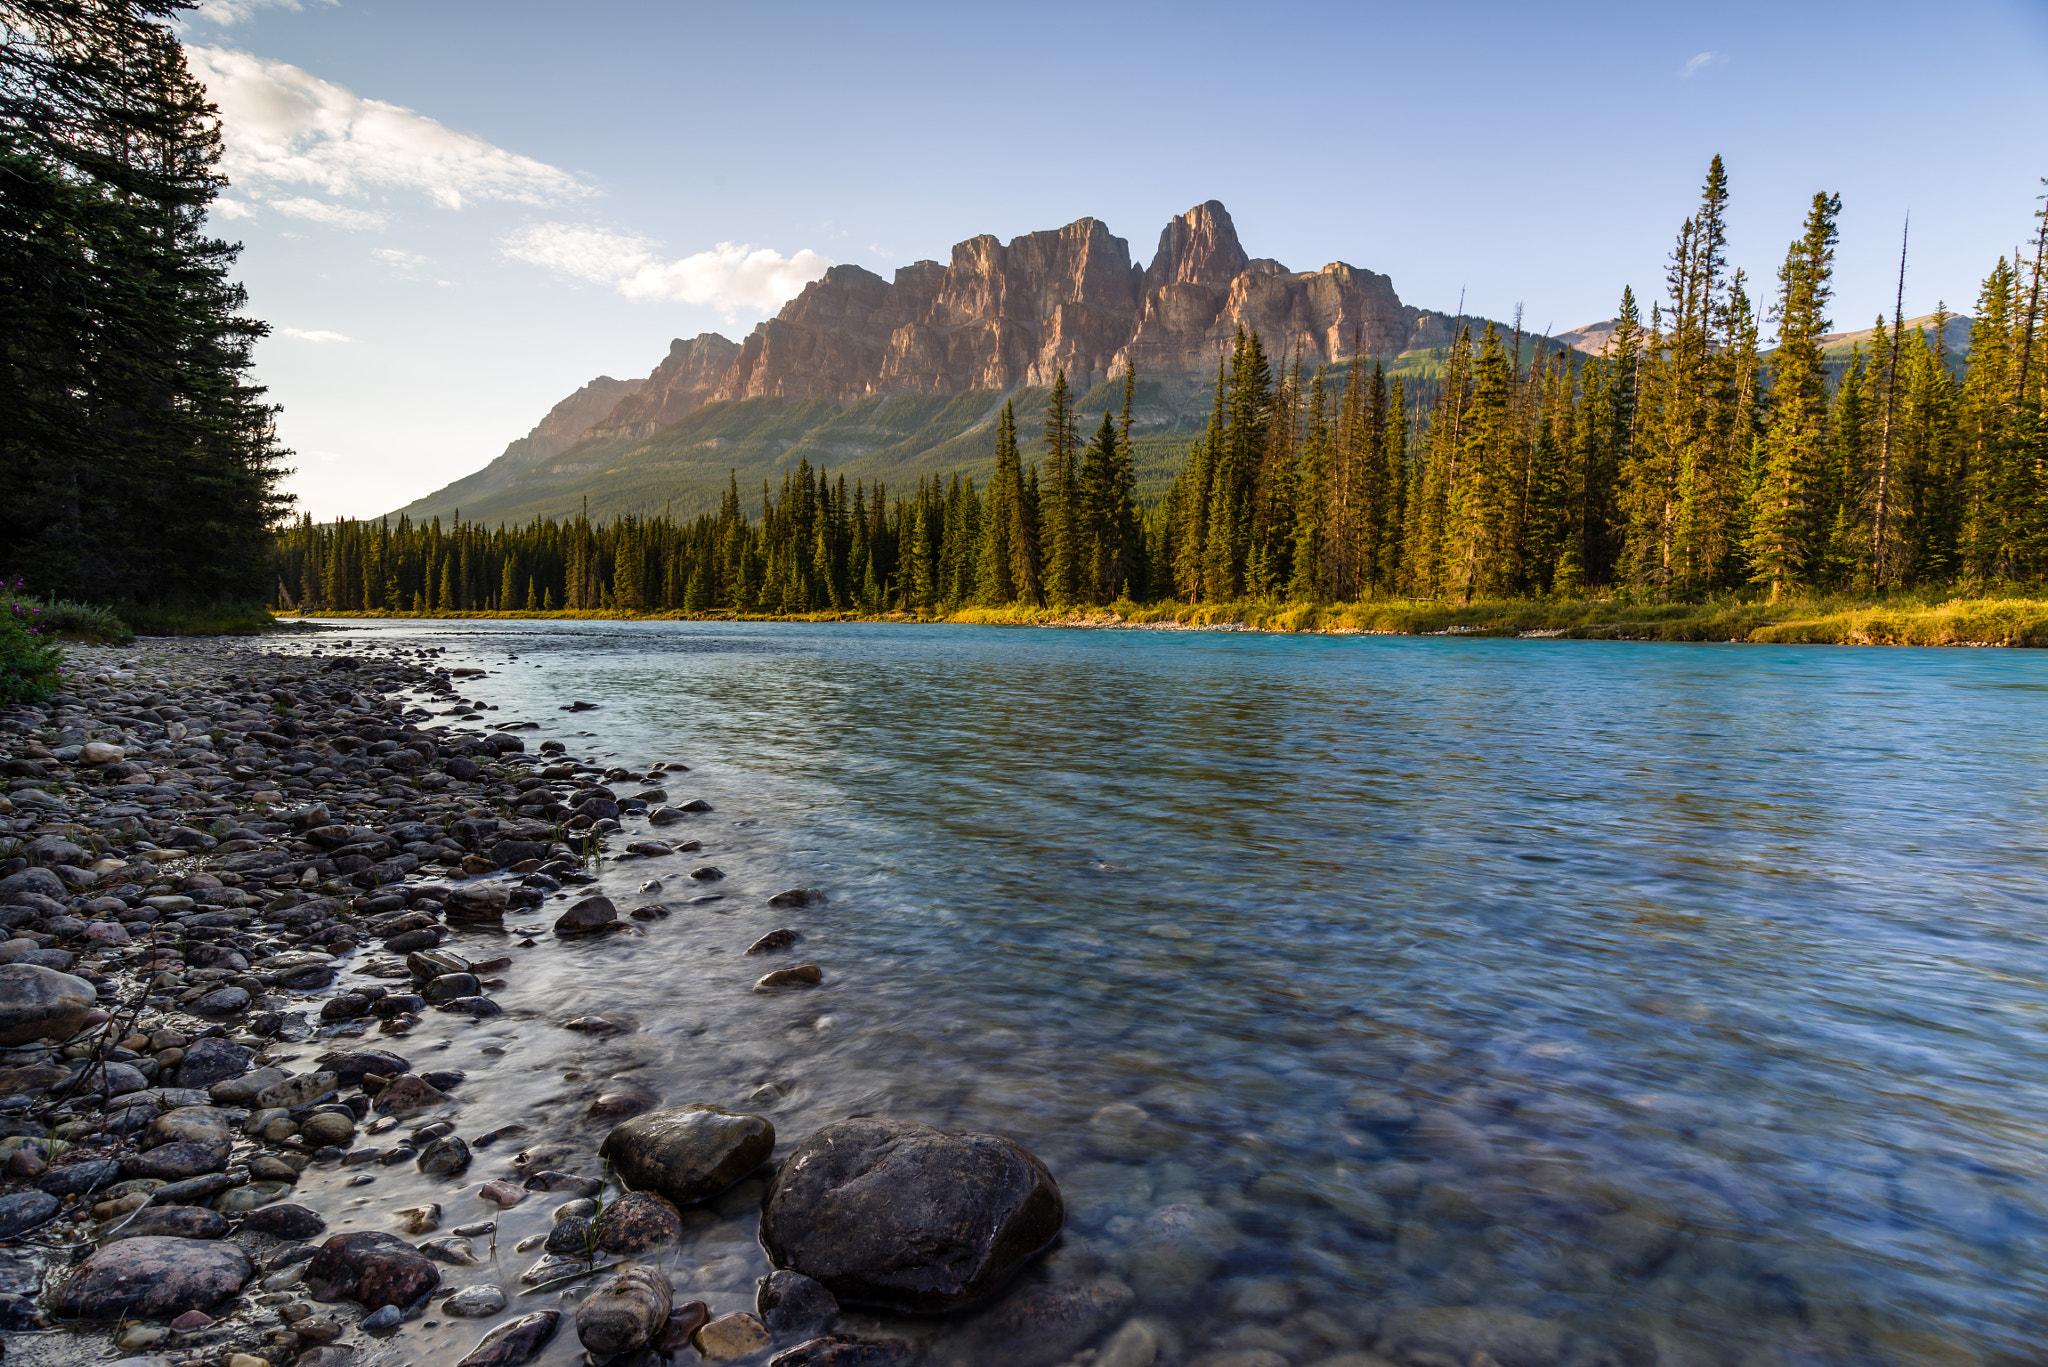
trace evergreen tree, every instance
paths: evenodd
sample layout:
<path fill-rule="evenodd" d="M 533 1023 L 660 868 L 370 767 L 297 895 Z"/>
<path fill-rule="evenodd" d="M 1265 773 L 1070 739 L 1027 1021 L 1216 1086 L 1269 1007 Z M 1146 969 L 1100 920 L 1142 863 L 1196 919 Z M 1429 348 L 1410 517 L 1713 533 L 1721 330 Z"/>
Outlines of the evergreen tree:
<path fill-rule="evenodd" d="M 1825 364 L 1818 339 L 1826 332 L 1840 196 L 1816 193 L 1801 237 L 1791 244 L 1779 275 L 1780 293 L 1776 316 L 1780 343 L 1773 354 L 1769 425 L 1764 438 L 1762 474 L 1752 501 L 1748 550 L 1752 582 L 1767 586 L 1772 602 L 1809 579 L 1817 555 L 1816 493 L 1825 451 L 1828 401 Z"/>

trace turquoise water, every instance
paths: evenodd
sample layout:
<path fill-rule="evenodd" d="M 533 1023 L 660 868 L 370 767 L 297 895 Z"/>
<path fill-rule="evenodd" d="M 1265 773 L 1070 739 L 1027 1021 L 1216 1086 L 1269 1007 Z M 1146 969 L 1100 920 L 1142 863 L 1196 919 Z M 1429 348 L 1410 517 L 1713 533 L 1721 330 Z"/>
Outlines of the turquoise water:
<path fill-rule="evenodd" d="M 1416 1307 L 1466 1306 L 1548 1322 L 1569 1337 L 1515 1350 L 1533 1363 L 1954 1363 L 2039 1361 L 2047 1293 L 2043 1185 L 2048 658 L 2029 653 L 801 624 L 348 623 L 353 642 L 437 648 L 494 672 L 463 691 L 607 764 L 689 763 L 669 793 L 715 804 L 687 830 L 726 873 L 723 902 L 688 906 L 690 858 L 608 865 L 604 884 L 626 908 L 658 873 L 675 914 L 635 938 L 516 951 L 503 1020 L 449 1034 L 448 1058 L 527 1085 L 471 1088 L 464 1133 L 502 1122 L 593 1149 L 606 1124 L 581 1115 L 592 1088 L 764 1109 L 788 1145 L 825 1121 L 860 1112 L 1012 1134 L 1048 1161 L 1069 1197 L 1069 1236 L 1033 1282 L 1112 1282 L 1102 1326 L 1149 1313 L 1176 1327 L 1183 1361 L 1225 1347 L 1301 1364 L 1380 1342 Z M 762 1262 L 742 1199 L 677 1257 L 715 1308 L 742 1308 Z M 817 992 L 756 997 L 748 942 L 787 923 L 828 977 Z M 1087 1340 L 1076 1331 L 953 1353 L 975 1361 L 1060 1362 Z M 1194 1251 L 1166 1240 L 1159 1208 L 1206 1206 L 1215 1237 Z M 507 1285 L 529 1261 L 505 1245 L 546 1213 L 536 1201 L 506 1215 L 498 1255 Z M 555 1028 L 584 1012 L 616 1014 L 637 1028 L 604 1041 Z M 824 887 L 828 906 L 777 913 L 763 899 L 794 883 Z"/>

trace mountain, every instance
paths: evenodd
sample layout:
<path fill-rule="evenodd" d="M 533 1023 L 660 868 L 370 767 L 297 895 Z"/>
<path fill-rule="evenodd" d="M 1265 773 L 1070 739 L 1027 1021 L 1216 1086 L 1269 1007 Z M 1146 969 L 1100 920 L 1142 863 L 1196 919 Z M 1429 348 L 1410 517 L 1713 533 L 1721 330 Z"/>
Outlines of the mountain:
<path fill-rule="evenodd" d="M 1608 319 L 1556 334 L 1553 340 L 1564 343 L 1587 355 L 1596 356 L 1604 355 L 1611 345 L 1611 336 L 1619 319 Z M 1820 338 L 1824 354 L 1830 362 L 1847 362 L 1854 347 L 1868 342 L 1875 334 L 1874 327 L 1860 330 L 1827 334 Z M 1968 349 L 1972 320 L 1967 316 L 1951 315 L 1943 336 L 1948 352 L 1958 365 Z M 1906 326 L 1920 331 L 1933 341 L 1935 315 L 1930 314 L 1906 320 Z"/>
<path fill-rule="evenodd" d="M 1831 361 L 1848 361 L 1852 350 L 1860 345 L 1866 349 L 1875 332 L 1873 328 L 1827 334 L 1819 339 L 1825 356 Z M 1950 356 L 1959 362 L 1967 354 L 1973 319 L 1962 315 L 1951 315 L 1941 338 Z M 1905 327 L 1924 333 L 1929 344 L 1933 344 L 1936 315 L 1931 314 L 1905 320 Z"/>
<path fill-rule="evenodd" d="M 1143 381 L 1138 418 L 1140 471 L 1165 469 L 1206 415 L 1206 391 L 1239 326 L 1259 334 L 1275 363 L 1342 364 L 1362 355 L 1429 373 L 1430 349 L 1448 346 L 1460 320 L 1403 305 L 1387 277 L 1337 261 L 1310 273 L 1246 255 L 1225 206 L 1210 200 L 1168 222 L 1148 265 L 1135 263 L 1126 242 L 1093 217 L 1003 242 L 986 234 L 954 245 L 949 262 L 919 261 L 898 269 L 890 281 L 856 265 L 835 265 L 738 344 L 714 333 L 674 343 L 663 362 L 601 413 L 582 397 L 615 380 L 592 381 L 489 467 L 397 511 L 417 519 L 453 513 L 493 521 L 572 513 L 585 502 L 601 518 L 671 506 L 683 514 L 714 506 L 734 470 L 749 489 L 801 458 L 843 474 L 898 483 L 932 471 L 979 468 L 992 457 L 994 418 L 1006 396 L 1016 401 L 1020 429 L 1031 439 L 1047 388 L 1062 369 L 1090 412 L 1120 403 L 1119 377 L 1134 362 Z M 572 444 L 536 441 L 543 428 L 561 434 L 581 421 Z"/>

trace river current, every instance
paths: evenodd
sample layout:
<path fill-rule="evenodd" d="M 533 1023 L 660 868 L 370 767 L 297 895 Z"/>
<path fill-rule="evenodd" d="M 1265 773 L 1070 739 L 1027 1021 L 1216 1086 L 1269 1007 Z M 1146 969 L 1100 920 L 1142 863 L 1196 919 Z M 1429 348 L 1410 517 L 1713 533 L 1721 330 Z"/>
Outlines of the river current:
<path fill-rule="evenodd" d="M 624 909 L 658 899 L 675 913 L 628 936 L 515 950 L 501 1018 L 472 1026 L 434 1017 L 402 1045 L 422 1066 L 466 1069 L 464 1134 L 509 1123 L 590 1154 L 609 1123 L 583 1113 L 599 1090 L 761 1111 L 787 1148 L 824 1122 L 869 1113 L 1014 1136 L 1047 1162 L 1067 1198 L 1067 1235 L 1014 1292 L 1070 1307 L 1058 1324 L 1019 1334 L 1003 1318 L 874 1327 L 930 1338 L 941 1361 L 1052 1365 L 1133 1317 L 1156 1317 L 1174 1361 L 1300 1367 L 1367 1348 L 1470 1367 L 1468 1348 L 1505 1366 L 2034 1363 L 2048 1353 L 2048 1193 L 2043 1186 L 2048 1027 L 2048 657 L 2033 653 L 858 625 L 489 621 L 337 623 L 357 646 L 446 649 L 445 663 L 491 671 L 457 687 L 582 759 L 690 765 L 662 786 L 716 809 L 659 834 L 702 840 L 723 901 L 691 904 L 690 857 L 605 863 L 600 887 Z M 747 1308 L 766 1261 L 753 1240 L 755 1187 L 699 1213 L 669 1265 L 715 1311 Z M 818 990 L 760 997 L 748 943 L 787 924 L 827 977 Z M 545 1198 L 504 1213 L 491 1264 L 456 1276 L 518 1289 L 517 1237 L 548 1229 Z M 412 1195 L 404 1169 L 351 1196 L 369 1228 Z M 792 884 L 824 888 L 829 903 L 791 913 L 764 900 Z M 559 1028 L 595 1012 L 633 1027 L 604 1039 Z M 460 1354 L 477 1330 L 456 1322 L 421 1340 Z M 578 1360 L 566 1331 L 543 1361 Z"/>

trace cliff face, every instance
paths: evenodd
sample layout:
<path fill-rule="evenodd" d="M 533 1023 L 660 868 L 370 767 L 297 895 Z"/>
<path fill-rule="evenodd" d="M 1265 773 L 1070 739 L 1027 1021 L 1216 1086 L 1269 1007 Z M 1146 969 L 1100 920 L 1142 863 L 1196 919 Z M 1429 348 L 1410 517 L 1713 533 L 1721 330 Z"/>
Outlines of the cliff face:
<path fill-rule="evenodd" d="M 584 434 L 593 438 L 646 436 L 690 414 L 708 398 L 739 352 L 739 346 L 716 333 L 706 333 L 690 340 L 675 339 L 667 356 L 644 381 L 634 381 L 632 393 L 591 423 Z"/>
<path fill-rule="evenodd" d="M 526 437 L 511 442 L 497 462 L 517 466 L 539 465 L 577 444 L 593 426 L 605 420 L 623 401 L 629 401 L 648 382 L 640 380 L 623 381 L 600 375 L 557 404 Z"/>
<path fill-rule="evenodd" d="M 857 401 L 883 398 L 938 423 L 950 404 L 973 408 L 970 425 L 988 426 L 1001 393 L 1049 386 L 1061 369 L 1079 394 L 1135 365 L 1154 405 L 1174 414 L 1211 380 L 1240 327 L 1258 333 L 1277 365 L 1299 353 L 1305 366 L 1447 345 L 1459 320 L 1402 305 L 1388 277 L 1339 262 L 1305 273 L 1247 255 L 1224 205 L 1210 200 L 1167 222 L 1148 265 L 1133 261 L 1128 243 L 1092 217 L 1004 242 L 985 234 L 957 244 L 946 262 L 918 260 L 886 279 L 856 265 L 834 266 L 738 344 L 712 333 L 675 343 L 645 381 L 593 380 L 490 466 L 401 510 L 417 516 L 458 507 L 534 509 L 540 491 L 586 478 L 600 491 L 619 480 L 620 461 L 710 458 L 703 477 L 723 486 L 727 473 L 713 402 L 763 400 L 816 406 L 797 426 L 820 433 L 818 453 L 840 466 L 875 444 L 899 467 L 917 441 L 966 441 L 961 431 L 940 438 L 924 426 L 886 436 L 838 430 L 831 419 Z M 688 451 L 672 449 L 685 429 L 706 431 Z M 773 459 L 795 448 L 786 434 Z"/>
<path fill-rule="evenodd" d="M 774 398 L 844 402 L 888 393 L 928 396 L 1049 384 L 1060 369 L 1082 391 L 1135 363 L 1147 378 L 1194 380 L 1211 373 L 1240 326 L 1257 332 L 1276 358 L 1300 352 L 1307 365 L 1350 357 L 1355 350 L 1388 357 L 1414 344 L 1433 319 L 1401 304 L 1388 277 L 1336 262 L 1313 272 L 1291 272 L 1274 260 L 1248 258 L 1225 206 L 1210 200 L 1167 223 L 1149 266 L 1134 263 L 1127 242 L 1092 217 L 1004 242 L 986 234 L 955 245 L 949 262 L 920 261 L 898 269 L 891 281 L 855 265 L 834 266 L 738 345 L 712 333 L 678 343 L 635 395 L 590 429 L 590 437 L 645 437 L 711 401 Z"/>

